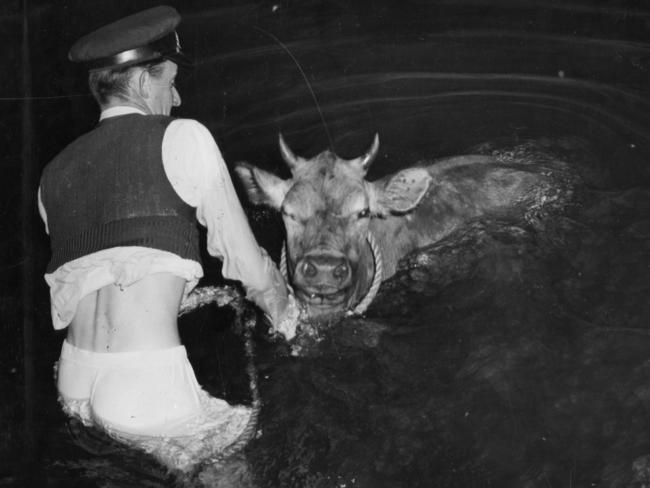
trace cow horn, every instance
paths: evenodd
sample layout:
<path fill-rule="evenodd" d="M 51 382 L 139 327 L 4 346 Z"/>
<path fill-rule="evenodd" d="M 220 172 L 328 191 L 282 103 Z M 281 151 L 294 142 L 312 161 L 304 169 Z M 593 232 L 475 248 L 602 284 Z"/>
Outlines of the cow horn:
<path fill-rule="evenodd" d="M 360 165 L 363 170 L 367 171 L 370 165 L 373 161 L 377 155 L 379 147 L 379 136 L 376 132 L 371 146 L 367 152 L 362 156 L 354 160 L 355 163 Z"/>
<path fill-rule="evenodd" d="M 298 163 L 298 159 L 293 152 L 288 146 L 281 132 L 279 135 L 279 145 L 281 154 L 284 160 L 292 172 Z"/>

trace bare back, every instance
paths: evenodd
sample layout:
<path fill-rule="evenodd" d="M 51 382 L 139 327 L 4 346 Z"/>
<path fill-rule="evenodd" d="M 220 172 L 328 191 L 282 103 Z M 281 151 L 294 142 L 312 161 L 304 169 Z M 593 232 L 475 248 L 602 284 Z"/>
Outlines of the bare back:
<path fill-rule="evenodd" d="M 86 296 L 80 302 L 75 316 L 68 329 L 67 341 L 76 347 L 97 352 L 122 352 L 142 350 L 153 350 L 180 345 L 177 322 L 177 317 L 185 283 L 184 279 L 168 273 L 157 273 L 147 277 L 122 290 L 117 285 L 110 285 Z"/>

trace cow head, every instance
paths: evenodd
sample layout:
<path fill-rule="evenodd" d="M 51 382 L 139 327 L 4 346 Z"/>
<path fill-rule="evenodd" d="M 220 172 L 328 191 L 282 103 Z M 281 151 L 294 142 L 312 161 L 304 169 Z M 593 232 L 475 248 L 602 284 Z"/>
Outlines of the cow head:
<path fill-rule="evenodd" d="M 422 169 L 416 177 L 406 170 L 397 174 L 386 183 L 380 184 L 366 181 L 365 176 L 379 149 L 379 139 L 376 135 L 369 150 L 357 159 L 343 160 L 328 150 L 309 160 L 295 156 L 280 134 L 279 142 L 281 154 L 291 171 L 292 179 L 284 180 L 270 173 L 245 163 L 236 164 L 235 170 L 245 186 L 249 198 L 255 204 L 265 204 L 281 211 L 287 234 L 287 274 L 298 298 L 307 306 L 310 316 L 315 317 L 337 313 L 351 308 L 364 296 L 372 281 L 374 273 L 374 259 L 367 240 L 371 218 L 384 218 L 391 214 L 405 214 L 416 206 L 428 188 L 431 177 Z"/>

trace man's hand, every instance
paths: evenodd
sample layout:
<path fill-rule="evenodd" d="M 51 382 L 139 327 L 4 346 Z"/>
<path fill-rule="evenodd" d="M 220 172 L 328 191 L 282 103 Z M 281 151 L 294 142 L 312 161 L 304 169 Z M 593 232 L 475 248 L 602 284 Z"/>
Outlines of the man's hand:
<path fill-rule="evenodd" d="M 288 341 L 294 338 L 296 334 L 296 330 L 299 323 L 304 317 L 304 312 L 300 307 L 293 294 L 289 293 L 287 300 L 287 305 L 278 324 L 274 324 L 273 331 L 283 335 L 286 340 Z"/>

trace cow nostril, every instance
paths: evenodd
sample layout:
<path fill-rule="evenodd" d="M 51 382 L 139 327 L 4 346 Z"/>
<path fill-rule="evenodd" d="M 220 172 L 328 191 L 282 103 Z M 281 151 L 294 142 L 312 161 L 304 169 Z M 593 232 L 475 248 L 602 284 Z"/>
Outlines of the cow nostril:
<path fill-rule="evenodd" d="M 346 263 L 342 263 L 335 267 L 335 268 L 333 272 L 334 277 L 339 280 L 341 280 L 347 277 L 348 273 L 348 269 L 349 269 Z"/>
<path fill-rule="evenodd" d="M 303 266 L 303 274 L 308 277 L 312 278 L 316 276 L 318 272 L 317 268 L 310 262 L 306 261 Z"/>

